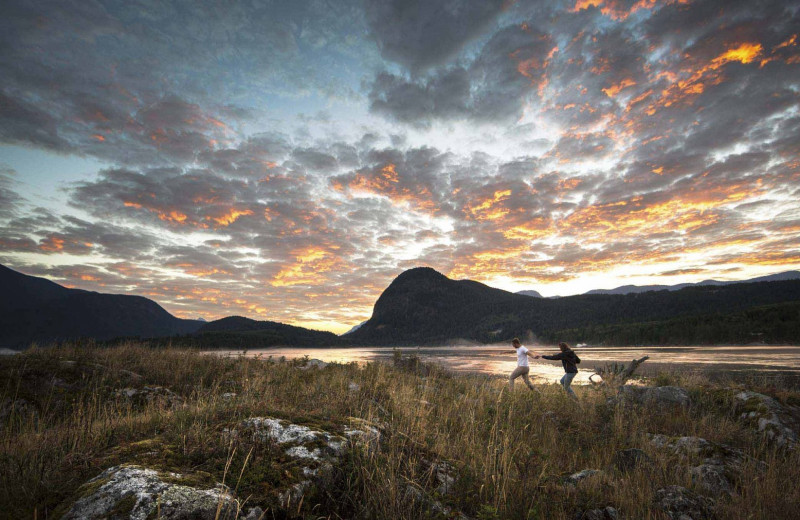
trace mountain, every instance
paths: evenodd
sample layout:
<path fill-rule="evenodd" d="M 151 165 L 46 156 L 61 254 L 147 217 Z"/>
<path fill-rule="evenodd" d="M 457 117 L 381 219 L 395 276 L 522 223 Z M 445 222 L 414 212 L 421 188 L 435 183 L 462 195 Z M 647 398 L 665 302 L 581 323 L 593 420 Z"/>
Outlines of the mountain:
<path fill-rule="evenodd" d="M 341 336 L 345 336 L 354 332 L 357 330 L 367 322 L 365 321 L 366 322 L 362 322 L 354 326 L 346 332 L 342 334 L 341 335 Z"/>
<path fill-rule="evenodd" d="M 173 316 L 155 302 L 140 296 L 107 294 L 67 288 L 45 279 L 26 275 L 0 265 L 0 347 L 22 348 L 33 342 L 45 342 L 89 337 L 100 340 L 122 337 L 156 337 L 192 333 L 202 324 L 196 321 L 180 319 Z"/>
<path fill-rule="evenodd" d="M 514 294 L 517 294 L 531 297 L 542 298 L 542 296 L 538 291 L 532 290 L 522 290 L 524 291 L 519 291 Z"/>
<path fill-rule="evenodd" d="M 274 346 L 330 346 L 343 344 L 341 338 L 332 332 L 320 331 L 269 321 L 260 321 L 238 316 L 232 316 L 209 322 L 201 326 L 194 335 L 172 341 L 182 343 L 189 343 L 195 346 L 211 348 L 260 348 Z"/>
<path fill-rule="evenodd" d="M 414 268 L 399 275 L 381 295 L 375 304 L 372 317 L 360 328 L 347 336 L 348 340 L 358 344 L 440 344 L 455 339 L 464 339 L 482 342 L 505 341 L 515 336 L 555 341 L 571 332 L 573 341 L 594 342 L 594 329 L 616 324 L 643 324 L 685 317 L 738 313 L 761 306 L 800 302 L 800 280 L 786 280 L 714 285 L 696 285 L 673 291 L 656 291 L 618 295 L 610 294 L 587 294 L 554 299 L 534 298 L 497 289 L 469 280 L 452 280 L 430 268 Z M 632 336 L 624 344 L 635 344 L 639 341 Z M 691 326 L 702 327 L 702 322 L 698 322 Z M 800 337 L 791 341 L 800 342 Z"/>
<path fill-rule="evenodd" d="M 399 275 L 379 297 L 374 307 L 372 317 L 357 330 L 347 335 L 348 340 L 359 343 L 392 344 L 437 343 L 459 338 L 478 340 L 490 340 L 493 331 L 506 329 L 515 309 L 524 308 L 536 299 L 490 287 L 474 281 L 466 280 L 454 281 L 427 266 L 408 270 Z"/>
<path fill-rule="evenodd" d="M 588 291 L 586 294 L 624 294 L 639 293 L 664 290 L 675 291 L 694 286 L 704 286 L 713 285 L 718 286 L 735 284 L 740 283 L 750 283 L 774 281 L 782 281 L 800 279 L 800 271 L 789 271 L 740 281 L 728 281 L 706 280 L 695 283 L 685 283 L 673 285 L 648 285 L 642 286 L 630 285 L 626 285 L 611 289 L 597 289 Z"/>

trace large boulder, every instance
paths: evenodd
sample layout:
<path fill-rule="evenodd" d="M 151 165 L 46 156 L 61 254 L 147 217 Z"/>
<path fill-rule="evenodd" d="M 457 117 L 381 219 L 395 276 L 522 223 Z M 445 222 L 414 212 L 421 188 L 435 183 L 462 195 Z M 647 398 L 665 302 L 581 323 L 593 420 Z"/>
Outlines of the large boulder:
<path fill-rule="evenodd" d="M 270 417 L 255 417 L 244 420 L 238 429 L 228 433 L 232 435 L 250 435 L 252 439 L 262 442 L 271 442 L 280 447 L 284 454 L 294 460 L 299 468 L 299 478 L 294 482 L 288 482 L 286 488 L 278 493 L 278 498 L 281 505 L 288 508 L 292 504 L 298 504 L 311 490 L 323 490 L 330 487 L 335 477 L 335 470 L 346 451 L 356 445 L 361 445 L 369 450 L 377 448 L 381 434 L 378 429 L 361 420 L 353 419 L 350 425 L 343 426 L 341 435 Z"/>
<path fill-rule="evenodd" d="M 181 406 L 184 401 L 182 397 L 167 388 L 159 386 L 145 386 L 140 388 L 129 387 L 116 390 L 114 393 L 117 398 L 128 401 L 134 406 L 139 407 L 155 403 L 174 408 Z"/>
<path fill-rule="evenodd" d="M 561 478 L 562 482 L 566 485 L 576 485 L 582 481 L 586 479 L 597 475 L 601 475 L 603 472 L 602 470 L 594 469 L 585 469 L 578 472 L 572 473 Z"/>
<path fill-rule="evenodd" d="M 691 402 L 688 392 L 682 388 L 671 386 L 652 387 L 633 385 L 623 385 L 619 390 L 616 401 L 622 404 L 631 404 L 652 407 L 656 407 L 661 409 L 668 408 L 685 408 L 689 406 Z"/>
<path fill-rule="evenodd" d="M 614 507 L 608 506 L 601 509 L 595 509 L 577 512 L 574 516 L 574 520 L 619 520 L 619 515 L 617 511 Z"/>
<path fill-rule="evenodd" d="M 635 448 L 629 448 L 616 452 L 611 463 L 615 469 L 621 472 L 626 472 L 631 471 L 640 467 L 651 465 L 653 461 L 643 450 Z"/>
<path fill-rule="evenodd" d="M 239 511 L 239 504 L 226 487 L 220 484 L 211 488 L 200 488 L 182 484 L 183 475 L 176 473 L 168 473 L 133 465 L 125 465 L 109 468 L 82 486 L 78 492 L 83 495 L 76 501 L 62 518 L 66 520 L 122 519 L 143 520 L 156 515 L 163 520 L 222 520 L 235 518 Z"/>
<path fill-rule="evenodd" d="M 693 481 L 707 491 L 715 495 L 727 494 L 732 495 L 735 489 L 734 482 L 741 471 L 741 466 L 745 459 L 744 453 L 740 450 L 723 444 L 715 443 L 699 437 L 688 436 L 672 438 L 662 435 L 653 435 L 650 440 L 654 446 L 668 450 L 682 458 L 694 459 L 695 463 L 689 469 Z"/>
<path fill-rule="evenodd" d="M 796 407 L 784 406 L 771 397 L 753 391 L 744 391 L 736 394 L 736 409 L 741 419 L 752 423 L 763 436 L 778 446 L 794 449 L 798 441 L 798 431 L 800 431 L 800 423 L 798 419 L 800 412 Z"/>
<path fill-rule="evenodd" d="M 656 506 L 666 513 L 669 518 L 675 520 L 710 520 L 713 516 L 714 509 L 716 504 L 713 499 L 699 495 L 683 487 L 675 485 L 660 489 L 656 492 L 654 501 Z"/>

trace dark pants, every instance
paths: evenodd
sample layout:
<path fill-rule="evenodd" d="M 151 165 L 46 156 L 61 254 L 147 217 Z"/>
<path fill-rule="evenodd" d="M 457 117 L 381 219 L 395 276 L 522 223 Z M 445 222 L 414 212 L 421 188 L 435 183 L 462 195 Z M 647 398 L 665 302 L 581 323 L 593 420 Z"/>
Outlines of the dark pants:
<path fill-rule="evenodd" d="M 565 375 L 561 378 L 560 383 L 571 398 L 577 399 L 576 395 L 570 386 L 573 380 L 577 373 L 565 373 Z"/>

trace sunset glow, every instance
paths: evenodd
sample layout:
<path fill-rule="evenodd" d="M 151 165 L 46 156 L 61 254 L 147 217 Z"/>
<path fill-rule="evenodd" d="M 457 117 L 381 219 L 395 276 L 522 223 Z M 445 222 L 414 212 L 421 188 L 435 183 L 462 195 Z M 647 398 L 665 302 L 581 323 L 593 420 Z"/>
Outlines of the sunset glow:
<path fill-rule="evenodd" d="M 0 67 L 0 264 L 80 289 L 148 296 L 179 317 L 211 319 L 239 315 L 342 332 L 368 318 L 381 291 L 405 269 L 426 265 L 454 278 L 468 278 L 509 290 L 534 289 L 549 297 L 623 285 L 745 279 L 800 267 L 800 8 L 793 2 L 740 3 L 662 0 L 570 0 L 566 2 L 455 2 L 451 13 L 426 2 L 411 2 L 415 17 L 388 17 L 384 0 L 345 1 L 332 11 L 306 1 L 263 6 L 199 2 L 191 8 L 155 4 L 146 8 L 100 2 L 101 9 L 80 9 L 54 1 L 31 5 L 12 1 L 1 22 L 7 44 Z"/>

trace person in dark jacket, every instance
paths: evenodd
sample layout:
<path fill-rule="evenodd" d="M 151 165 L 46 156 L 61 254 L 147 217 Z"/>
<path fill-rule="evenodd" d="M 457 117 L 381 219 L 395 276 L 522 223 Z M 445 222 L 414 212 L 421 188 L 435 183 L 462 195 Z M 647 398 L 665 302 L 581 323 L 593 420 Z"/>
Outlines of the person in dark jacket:
<path fill-rule="evenodd" d="M 561 378 L 560 382 L 569 396 L 577 400 L 577 396 L 571 388 L 571 383 L 578 371 L 577 366 L 580 362 L 580 358 L 575 353 L 566 343 L 562 342 L 559 345 L 561 352 L 554 355 L 544 355 L 538 356 L 544 359 L 553 360 L 560 360 L 565 371 L 565 375 Z"/>

